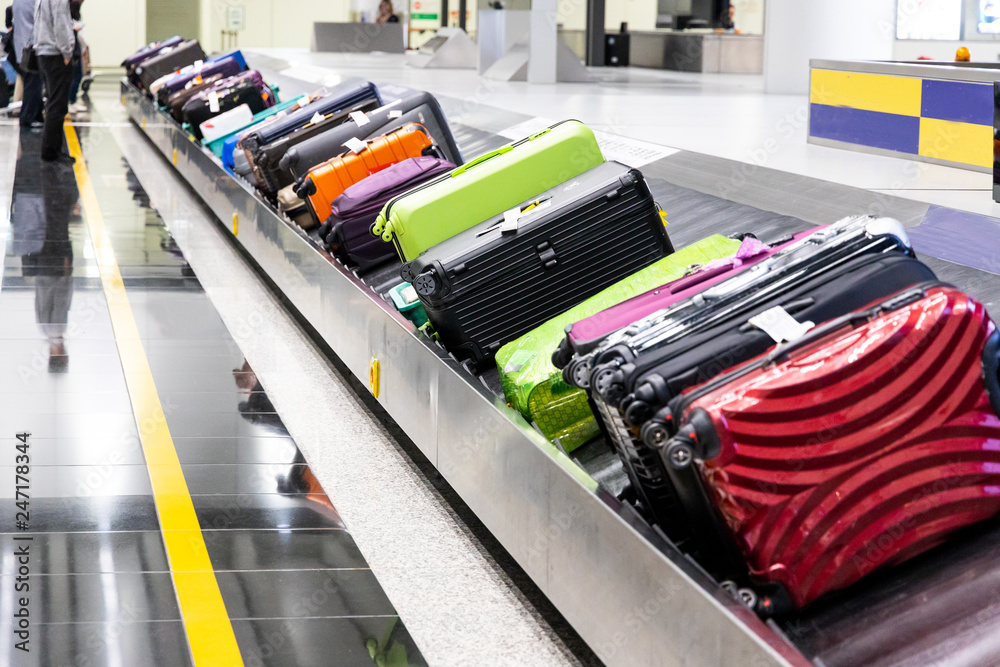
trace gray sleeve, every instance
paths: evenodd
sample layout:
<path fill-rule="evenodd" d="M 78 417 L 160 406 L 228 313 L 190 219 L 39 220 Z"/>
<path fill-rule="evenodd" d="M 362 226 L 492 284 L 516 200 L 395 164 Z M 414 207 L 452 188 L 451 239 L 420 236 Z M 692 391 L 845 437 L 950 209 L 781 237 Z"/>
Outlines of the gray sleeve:
<path fill-rule="evenodd" d="M 75 48 L 75 36 L 73 26 L 73 21 L 71 16 L 68 2 L 64 0 L 49 0 L 53 19 L 53 32 L 57 48 L 65 58 L 71 58 Z"/>

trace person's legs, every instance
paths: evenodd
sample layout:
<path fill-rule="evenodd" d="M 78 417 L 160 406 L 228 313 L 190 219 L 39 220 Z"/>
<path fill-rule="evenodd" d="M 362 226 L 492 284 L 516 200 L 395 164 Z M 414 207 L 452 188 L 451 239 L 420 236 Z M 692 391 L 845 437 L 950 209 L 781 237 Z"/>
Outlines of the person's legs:
<path fill-rule="evenodd" d="M 33 122 L 42 122 L 43 116 L 43 81 L 40 74 L 36 73 L 34 74 L 26 74 L 23 78 L 23 90 L 22 105 L 20 115 L 20 123 L 21 127 L 26 128 L 30 127 Z"/>
<path fill-rule="evenodd" d="M 70 83 L 68 101 L 71 106 L 77 103 L 79 89 L 83 78 L 82 60 L 77 60 L 71 64 L 72 70 L 72 75 Z"/>
<path fill-rule="evenodd" d="M 68 109 L 68 96 L 72 69 L 61 56 L 39 56 L 39 64 L 44 77 L 47 96 L 45 107 L 45 117 L 41 153 L 42 159 L 48 161 L 57 160 L 65 151 L 65 141 L 64 124 Z"/>
<path fill-rule="evenodd" d="M 16 81 L 15 89 L 13 97 L 11 102 L 21 102 L 23 99 L 24 81 L 22 76 L 18 75 Z"/>

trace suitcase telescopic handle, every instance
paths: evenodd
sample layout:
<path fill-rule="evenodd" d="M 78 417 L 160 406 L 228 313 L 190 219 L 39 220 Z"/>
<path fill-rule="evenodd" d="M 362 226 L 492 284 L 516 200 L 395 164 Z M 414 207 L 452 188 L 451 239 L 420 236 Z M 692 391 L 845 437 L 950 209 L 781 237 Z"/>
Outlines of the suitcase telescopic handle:
<path fill-rule="evenodd" d="M 482 163 L 511 151 L 515 147 L 512 145 L 508 145 L 499 149 L 489 152 L 458 168 L 451 173 L 451 178 L 457 177 L 464 173 L 468 170 Z"/>

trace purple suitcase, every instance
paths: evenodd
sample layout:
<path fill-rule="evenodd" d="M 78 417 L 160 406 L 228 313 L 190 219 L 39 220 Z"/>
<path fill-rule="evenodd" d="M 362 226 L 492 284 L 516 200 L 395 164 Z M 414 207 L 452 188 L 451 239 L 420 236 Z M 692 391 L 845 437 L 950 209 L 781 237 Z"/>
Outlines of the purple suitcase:
<path fill-rule="evenodd" d="M 233 87 L 244 81 L 252 81 L 262 95 L 266 93 L 269 101 L 265 106 L 268 107 L 274 106 L 274 93 L 264 81 L 262 74 L 256 70 L 249 70 L 227 78 L 222 79 L 211 86 L 193 96 L 188 101 L 199 99 L 206 99 L 210 93 L 221 90 Z"/>
<path fill-rule="evenodd" d="M 188 83 L 198 78 L 207 79 L 216 75 L 221 75 L 223 79 L 239 75 L 244 69 L 239 60 L 233 57 L 229 57 L 216 61 L 211 61 L 204 64 L 200 70 L 180 74 L 171 79 L 157 91 L 158 101 L 161 106 L 165 106 L 171 94 L 184 89 Z"/>
<path fill-rule="evenodd" d="M 141 87 L 141 81 L 135 69 L 143 62 L 158 55 L 164 50 L 168 48 L 172 48 L 180 44 L 184 41 L 181 37 L 176 36 L 157 44 L 147 46 L 125 59 L 122 64 L 126 71 L 127 80 L 135 87 Z"/>
<path fill-rule="evenodd" d="M 564 379 L 575 386 L 586 386 L 587 381 L 580 378 L 580 373 L 586 373 L 587 361 L 580 358 L 598 347 L 608 336 L 656 312 L 704 291 L 710 287 L 768 258 L 780 250 L 823 228 L 818 227 L 781 240 L 769 246 L 748 237 L 734 258 L 711 262 L 692 274 L 635 297 L 571 325 L 567 329 L 567 333 L 552 357 L 553 365 L 563 370 Z"/>
<path fill-rule="evenodd" d="M 371 233 L 371 228 L 383 207 L 390 199 L 454 169 L 455 164 L 429 155 L 405 160 L 370 176 L 351 186 L 334 200 L 331 215 L 319 232 L 333 253 L 348 263 L 357 265 L 362 271 L 396 257 L 396 249 Z"/>
<path fill-rule="evenodd" d="M 176 46 L 185 40 L 179 36 L 174 36 L 164 41 L 148 45 L 139 50 L 124 60 L 121 66 L 131 74 L 134 70 L 136 66 L 145 60 L 153 57 L 160 53 L 165 48 Z"/>

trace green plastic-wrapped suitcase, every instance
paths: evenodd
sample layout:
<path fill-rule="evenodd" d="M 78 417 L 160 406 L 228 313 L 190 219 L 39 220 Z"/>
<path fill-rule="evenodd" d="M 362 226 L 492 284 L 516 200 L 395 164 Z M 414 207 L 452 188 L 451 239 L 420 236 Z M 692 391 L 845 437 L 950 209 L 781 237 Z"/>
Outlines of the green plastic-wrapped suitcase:
<path fill-rule="evenodd" d="M 496 357 L 504 392 L 509 405 L 533 422 L 546 437 L 553 441 L 558 438 L 563 449 L 570 452 L 597 436 L 600 430 L 590 409 L 585 391 L 564 383 L 561 372 L 551 362 L 552 353 L 565 336 L 566 327 L 638 295 L 683 277 L 690 267 L 733 256 L 739 249 L 742 242 L 719 235 L 713 235 L 676 252 L 567 311 L 500 349 Z"/>
<path fill-rule="evenodd" d="M 496 216 L 547 190 L 572 179 L 605 161 L 592 131 L 579 121 L 567 120 L 556 124 L 528 137 L 481 156 L 444 175 L 389 201 L 373 226 L 373 233 L 394 244 L 402 260 L 407 263 L 429 248 L 492 217 Z"/>

